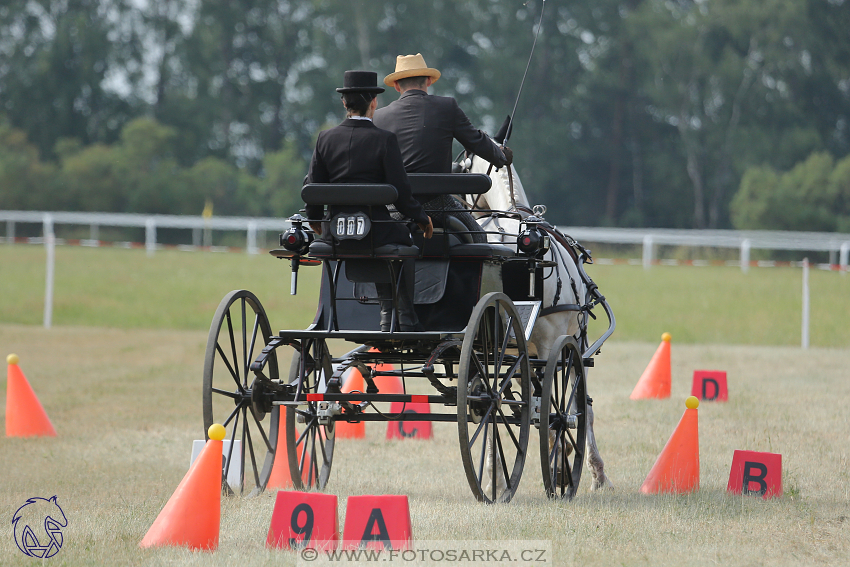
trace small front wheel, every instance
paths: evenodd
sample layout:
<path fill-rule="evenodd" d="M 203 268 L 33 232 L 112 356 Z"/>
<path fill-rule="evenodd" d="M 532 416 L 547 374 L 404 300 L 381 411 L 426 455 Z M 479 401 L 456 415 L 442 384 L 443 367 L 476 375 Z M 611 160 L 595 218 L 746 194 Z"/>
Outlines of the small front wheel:
<path fill-rule="evenodd" d="M 315 487 L 321 490 L 326 486 L 331 470 L 335 439 L 333 422 L 327 425 L 320 425 L 318 411 L 320 402 L 312 401 L 305 401 L 302 405 L 286 407 L 286 441 L 290 473 L 294 487 L 300 489 Z M 297 387 L 299 400 L 306 400 L 307 394 L 324 393 L 332 374 L 331 358 L 325 341 L 320 339 L 305 339 L 293 357 L 290 369 L 290 384 Z"/>
<path fill-rule="evenodd" d="M 572 499 L 578 490 L 585 454 L 587 422 L 587 404 L 586 377 L 578 344 L 572 336 L 560 336 L 550 353 L 545 369 L 541 400 L 540 423 L 540 451 L 544 486 L 548 496 L 552 498 Z"/>

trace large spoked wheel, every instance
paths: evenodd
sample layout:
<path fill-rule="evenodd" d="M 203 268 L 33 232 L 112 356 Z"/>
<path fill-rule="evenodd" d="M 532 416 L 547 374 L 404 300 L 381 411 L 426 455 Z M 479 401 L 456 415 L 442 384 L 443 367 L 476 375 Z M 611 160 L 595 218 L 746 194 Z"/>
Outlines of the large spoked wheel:
<path fill-rule="evenodd" d="M 254 376 L 249 371 L 249 365 L 267 343 L 272 334 L 268 318 L 261 304 L 255 295 L 245 290 L 235 290 L 226 295 L 221 302 L 211 324 L 205 356 L 203 379 L 203 410 L 205 433 L 213 423 L 220 423 L 228 429 L 229 446 L 225 448 L 222 486 L 225 492 L 254 495 L 263 492 L 271 472 L 278 439 L 278 409 L 271 406 L 271 400 L 262 384 L 254 381 Z M 276 354 L 272 351 L 265 369 L 265 375 L 271 380 L 279 380 Z M 234 466 L 238 463 L 240 474 L 234 475 Z"/>
<path fill-rule="evenodd" d="M 489 503 L 510 501 L 517 489 L 526 457 L 530 423 L 530 368 L 524 333 L 520 317 L 511 300 L 503 293 L 493 292 L 482 298 L 474 309 L 465 333 L 459 361 L 458 410 L 458 430 L 462 461 L 470 488 L 478 500 Z"/>
<path fill-rule="evenodd" d="M 554 498 L 572 499 L 578 490 L 586 449 L 587 404 L 586 377 L 578 344 L 572 336 L 561 336 L 556 342 L 547 361 L 542 388 L 540 420 L 540 452 L 544 486 L 548 496 Z"/>
<path fill-rule="evenodd" d="M 327 485 L 331 470 L 335 438 L 333 421 L 328 425 L 320 425 L 318 413 L 320 402 L 309 401 L 302 405 L 286 407 L 286 439 L 289 467 L 293 485 L 299 489 L 308 489 L 314 487 L 322 490 Z M 307 339 L 303 342 L 300 349 L 293 357 L 290 369 L 290 384 L 300 385 L 299 399 L 306 399 L 306 394 L 324 393 L 332 372 L 331 358 L 324 340 Z"/>

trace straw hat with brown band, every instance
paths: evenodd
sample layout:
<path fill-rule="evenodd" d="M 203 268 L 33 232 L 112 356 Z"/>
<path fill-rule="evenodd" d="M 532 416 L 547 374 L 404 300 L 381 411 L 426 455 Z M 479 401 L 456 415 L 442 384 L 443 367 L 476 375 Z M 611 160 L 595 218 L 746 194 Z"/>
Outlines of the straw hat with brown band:
<path fill-rule="evenodd" d="M 432 68 L 428 68 L 420 52 L 414 55 L 397 56 L 395 72 L 390 74 L 385 77 L 384 82 L 387 86 L 394 86 L 395 81 L 410 77 L 426 76 L 432 78 L 432 83 L 437 81 L 442 74 L 439 70 Z"/>

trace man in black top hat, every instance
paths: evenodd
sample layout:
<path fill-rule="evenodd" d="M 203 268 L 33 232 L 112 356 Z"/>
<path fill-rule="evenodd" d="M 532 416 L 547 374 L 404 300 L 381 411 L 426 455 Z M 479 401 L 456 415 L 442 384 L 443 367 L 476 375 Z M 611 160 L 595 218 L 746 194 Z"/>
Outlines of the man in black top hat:
<path fill-rule="evenodd" d="M 341 95 L 348 116 L 341 124 L 331 129 L 320 132 L 308 171 L 306 183 L 385 183 L 395 186 L 399 196 L 394 205 L 395 209 L 418 224 L 428 239 L 433 234 L 433 224 L 419 202 L 413 197 L 395 134 L 376 127 L 371 120 L 377 106 L 376 96 L 386 89 L 377 86 L 377 73 L 368 71 L 345 71 L 344 86 L 336 89 Z M 399 323 L 402 331 L 416 331 L 419 325 L 413 306 L 413 262 L 405 261 L 401 276 L 401 285 L 399 297 Z M 406 224 L 399 222 L 377 222 L 372 224 L 372 241 L 375 246 L 394 243 L 406 245 L 413 244 L 410 231 Z M 321 236 L 325 231 L 318 219 L 330 219 L 339 211 L 330 205 L 326 214 L 322 205 L 307 205 L 306 211 L 311 227 Z M 392 301 L 381 301 L 381 330 L 389 330 Z M 372 220 L 393 220 L 387 207 L 372 207 Z M 375 284 L 383 298 L 392 293 L 390 284 Z M 330 234 L 325 234 L 323 238 L 330 239 Z"/>

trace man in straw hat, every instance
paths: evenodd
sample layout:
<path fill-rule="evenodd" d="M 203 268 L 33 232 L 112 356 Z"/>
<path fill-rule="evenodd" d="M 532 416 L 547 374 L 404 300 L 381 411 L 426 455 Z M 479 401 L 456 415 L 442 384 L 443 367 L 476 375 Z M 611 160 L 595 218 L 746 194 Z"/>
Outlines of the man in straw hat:
<path fill-rule="evenodd" d="M 509 165 L 512 160 L 512 153 L 508 147 L 501 148 L 483 132 L 473 126 L 454 98 L 450 97 L 429 95 L 426 90 L 441 77 L 440 71 L 427 66 L 421 54 L 397 56 L 395 72 L 386 76 L 383 83 L 394 88 L 401 95 L 397 100 L 375 112 L 374 121 L 377 127 L 394 132 L 398 138 L 407 173 L 451 173 L 453 140 L 457 139 L 466 150 L 479 156 L 498 167 Z M 450 196 L 422 196 L 422 200 L 438 224 L 441 220 L 439 212 L 447 209 L 471 230 L 480 231 L 479 227 L 472 216 L 465 212 L 458 202 Z M 482 234 L 474 234 L 475 241 L 486 241 Z"/>
<path fill-rule="evenodd" d="M 433 234 L 433 224 L 419 202 L 413 197 L 395 134 L 378 128 L 371 121 L 378 103 L 375 97 L 386 89 L 377 85 L 377 73 L 369 71 L 345 71 L 344 86 L 336 89 L 340 94 L 348 116 L 340 125 L 319 133 L 307 176 L 306 183 L 385 183 L 395 186 L 399 196 L 394 205 L 395 209 L 406 217 L 412 219 L 424 232 L 427 239 Z M 413 305 L 413 262 L 405 261 L 402 271 L 399 295 L 398 319 L 400 331 L 415 331 L 420 326 Z M 371 227 L 374 245 L 394 244 L 412 245 L 410 230 L 406 224 L 398 222 L 374 222 Z M 319 219 L 329 219 L 341 211 L 330 205 L 326 213 L 323 205 L 307 205 L 305 211 L 315 232 L 327 239 L 331 238 L 329 231 L 325 231 Z M 393 301 L 381 300 L 381 330 L 389 330 Z M 391 221 L 390 211 L 385 207 L 372 207 L 371 217 L 373 221 Z M 384 298 L 392 296 L 392 284 L 376 284 L 379 295 Z"/>

